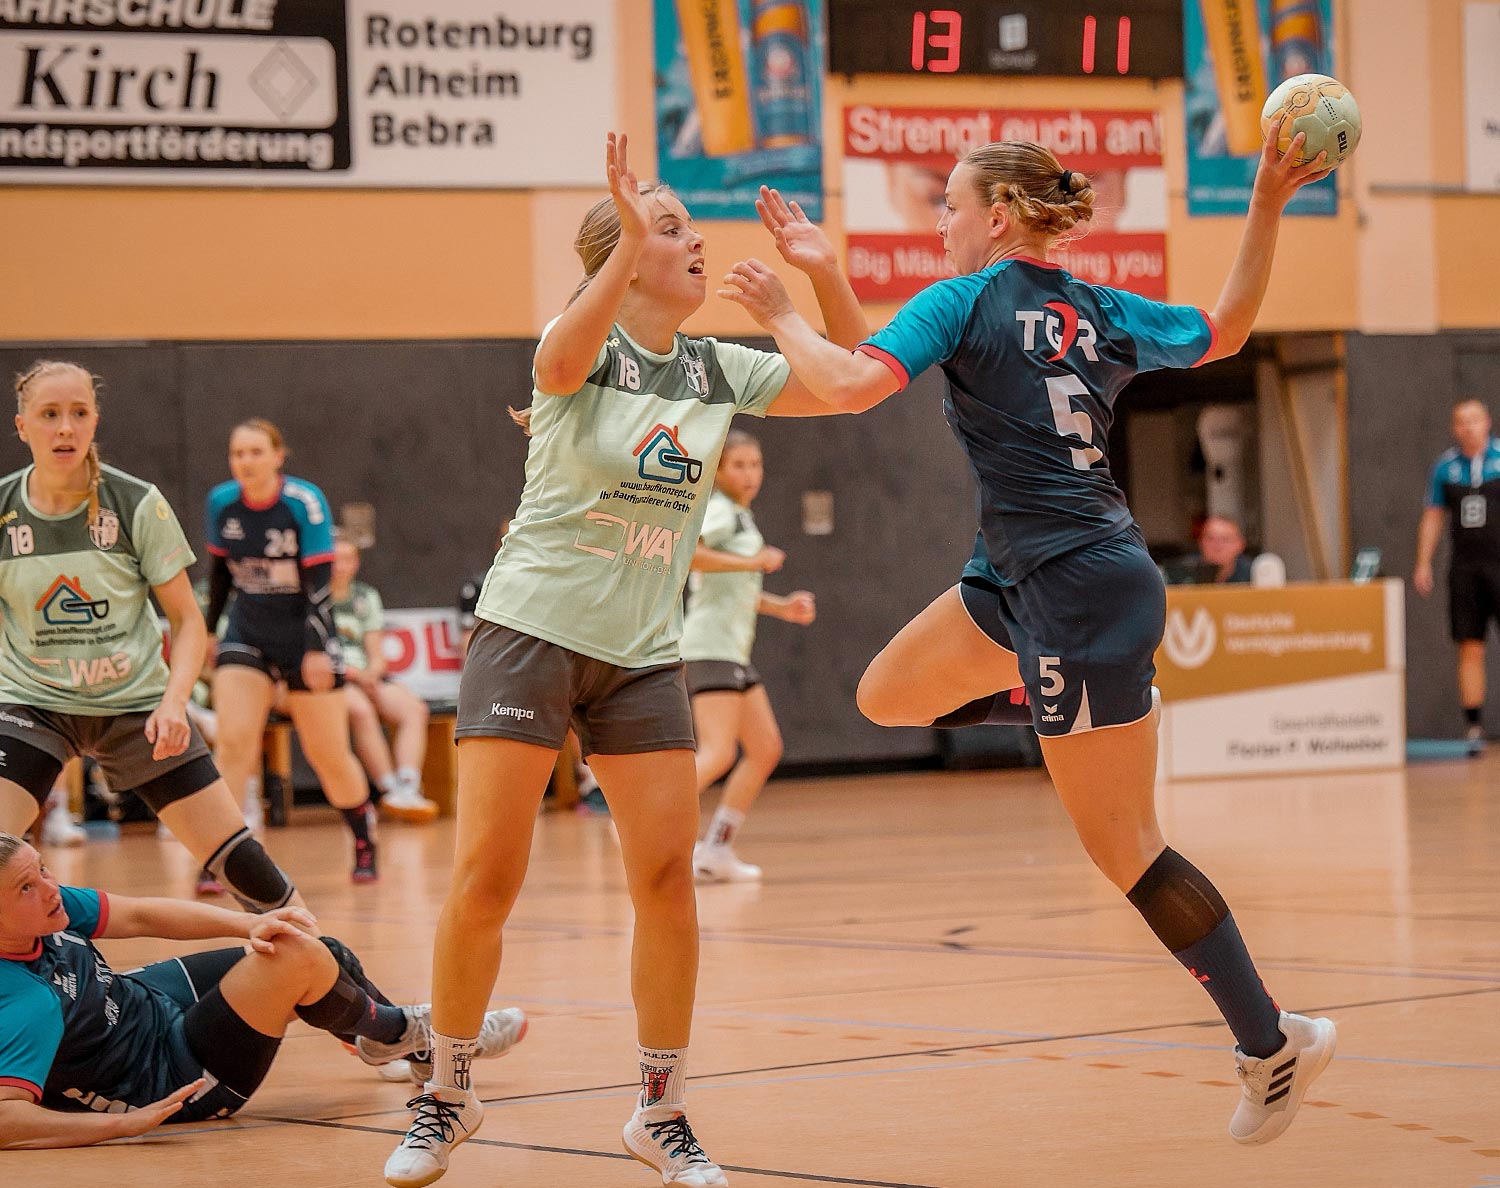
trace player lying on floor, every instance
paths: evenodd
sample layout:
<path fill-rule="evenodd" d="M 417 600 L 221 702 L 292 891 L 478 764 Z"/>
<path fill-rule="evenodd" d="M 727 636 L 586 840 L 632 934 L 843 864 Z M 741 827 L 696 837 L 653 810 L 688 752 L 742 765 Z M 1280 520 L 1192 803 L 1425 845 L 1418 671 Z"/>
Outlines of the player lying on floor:
<path fill-rule="evenodd" d="M 31 845 L 0 831 L 0 1149 L 79 1146 L 144 1133 L 165 1122 L 187 1122 L 229 1116 L 241 1108 L 265 1078 L 293 1016 L 345 1039 L 369 1065 L 409 1058 L 419 1070 L 428 1058 L 428 1006 L 392 1006 L 367 978 L 354 954 L 333 938 L 317 937 L 313 915 L 298 906 L 255 915 L 179 900 L 110 896 L 95 890 L 59 886 Z M 94 940 L 145 936 L 184 941 L 234 936 L 249 944 L 187 955 L 117 974 L 93 944 Z M 500 1056 L 523 1037 L 527 1021 L 518 1009 L 488 1012 L 477 1055 Z"/>

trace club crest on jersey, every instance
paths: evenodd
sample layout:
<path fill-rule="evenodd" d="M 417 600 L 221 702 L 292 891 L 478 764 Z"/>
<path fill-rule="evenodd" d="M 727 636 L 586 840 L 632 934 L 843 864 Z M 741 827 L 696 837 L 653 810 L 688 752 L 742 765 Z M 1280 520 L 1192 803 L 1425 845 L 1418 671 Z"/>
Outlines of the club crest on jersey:
<path fill-rule="evenodd" d="M 703 461 L 691 458 L 680 443 L 678 427 L 658 423 L 649 430 L 631 453 L 639 459 L 638 472 L 642 479 L 676 485 L 695 484 L 702 478 Z"/>
<path fill-rule="evenodd" d="M 226 520 L 221 531 L 222 539 L 241 541 L 245 539 L 245 534 L 243 526 L 237 518 L 231 517 Z"/>
<path fill-rule="evenodd" d="M 709 385 L 705 365 L 702 359 L 688 354 L 681 354 L 678 360 L 684 371 L 688 385 L 698 396 L 703 397 L 708 395 Z"/>
<path fill-rule="evenodd" d="M 1098 355 L 1096 350 L 1097 332 L 1090 321 L 1079 316 L 1077 310 L 1062 301 L 1047 302 L 1042 310 L 1017 310 L 1014 317 L 1023 326 L 1023 349 L 1029 352 L 1038 349 L 1037 330 L 1040 325 L 1045 342 L 1054 352 L 1047 357 L 1048 362 L 1062 361 L 1076 344 L 1090 362 L 1098 362 Z"/>
<path fill-rule="evenodd" d="M 96 548 L 105 551 L 112 549 L 118 540 L 120 525 L 118 517 L 114 512 L 106 508 L 101 508 L 98 513 L 96 522 L 90 525 L 89 532 L 92 541 Z"/>

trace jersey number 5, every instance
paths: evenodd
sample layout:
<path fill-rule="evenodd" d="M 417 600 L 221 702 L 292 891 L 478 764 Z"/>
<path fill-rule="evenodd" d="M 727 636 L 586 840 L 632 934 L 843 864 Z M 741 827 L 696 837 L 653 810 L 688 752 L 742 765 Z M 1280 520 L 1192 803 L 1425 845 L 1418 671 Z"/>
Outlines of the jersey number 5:
<path fill-rule="evenodd" d="M 1047 378 L 1046 385 L 1057 431 L 1064 437 L 1077 437 L 1087 444 L 1084 448 L 1070 447 L 1072 465 L 1077 469 L 1086 470 L 1103 458 L 1103 452 L 1093 446 L 1093 426 L 1088 414 L 1072 409 L 1070 396 L 1086 396 L 1090 391 L 1077 376 L 1066 374 Z"/>

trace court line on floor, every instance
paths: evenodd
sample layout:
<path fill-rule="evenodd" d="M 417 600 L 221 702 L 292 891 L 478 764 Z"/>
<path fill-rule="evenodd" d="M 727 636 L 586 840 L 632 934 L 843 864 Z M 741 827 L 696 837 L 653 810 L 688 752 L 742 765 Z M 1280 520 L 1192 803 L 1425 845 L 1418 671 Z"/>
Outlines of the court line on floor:
<path fill-rule="evenodd" d="M 753 1167 L 741 1165 L 720 1164 L 724 1171 L 816 1183 L 847 1185 L 853 1188 L 941 1188 L 937 1186 L 900 1181 L 886 1181 Z M 466 1140 L 466 1145 L 491 1147 L 542 1153 L 579 1156 L 616 1161 L 635 1162 L 632 1156 L 623 1153 L 486 1139 L 476 1137 Z M 264 1115 L 268 1122 L 401 1137 L 406 1132 L 383 1127 L 352 1125 L 344 1122 Z"/>

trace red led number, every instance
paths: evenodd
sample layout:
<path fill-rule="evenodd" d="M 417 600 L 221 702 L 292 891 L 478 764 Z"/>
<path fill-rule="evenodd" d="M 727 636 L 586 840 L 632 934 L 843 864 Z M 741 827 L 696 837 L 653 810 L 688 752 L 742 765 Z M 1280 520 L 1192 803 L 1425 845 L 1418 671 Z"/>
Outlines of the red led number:
<path fill-rule="evenodd" d="M 940 73 L 956 72 L 959 68 L 962 42 L 962 14 L 952 10 L 914 11 L 912 25 L 912 50 L 911 65 L 913 70 Z M 944 52 L 944 57 L 928 57 L 928 50 Z M 932 33 L 928 33 L 929 21 L 934 28 Z M 942 32 L 935 31 L 939 25 L 943 28 Z"/>
<path fill-rule="evenodd" d="M 1096 67 L 1096 58 L 1098 19 L 1093 15 L 1086 15 L 1083 22 L 1080 65 L 1083 74 L 1094 74 Z M 1130 69 L 1130 51 L 1131 21 L 1128 16 L 1122 16 L 1118 19 L 1116 35 L 1116 70 L 1119 75 L 1127 75 Z"/>

